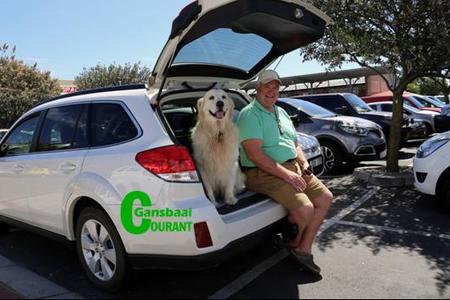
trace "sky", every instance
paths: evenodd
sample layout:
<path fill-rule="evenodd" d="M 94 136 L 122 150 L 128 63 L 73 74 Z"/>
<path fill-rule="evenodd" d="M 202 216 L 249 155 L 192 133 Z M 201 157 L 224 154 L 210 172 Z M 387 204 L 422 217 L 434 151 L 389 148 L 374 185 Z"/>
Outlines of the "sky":
<path fill-rule="evenodd" d="M 89 68 L 99 64 L 108 65 L 113 63 L 120 64 L 140 62 L 144 65 L 152 69 L 169 35 L 172 22 L 182 8 L 192 1 L 188 0 L 168 0 L 164 1 L 146 0 L 79 0 L 75 1 L 61 0 L 1 0 L 0 13 L 0 45 L 6 43 L 12 46 L 16 45 L 16 57 L 31 65 L 36 62 L 39 69 L 45 71 L 50 71 L 53 78 L 62 79 L 73 79 L 82 72 L 84 68 Z M 298 51 L 294 51 L 286 55 L 276 69 L 281 77 L 324 72 L 326 67 L 312 61 L 303 63 Z M 343 69 L 358 68 L 356 64 L 346 65 Z"/>

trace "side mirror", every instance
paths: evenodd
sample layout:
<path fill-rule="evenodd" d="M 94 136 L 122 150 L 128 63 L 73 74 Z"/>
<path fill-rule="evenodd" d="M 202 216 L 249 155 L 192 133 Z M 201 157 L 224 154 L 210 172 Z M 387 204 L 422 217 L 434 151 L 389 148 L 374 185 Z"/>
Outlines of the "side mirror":
<path fill-rule="evenodd" d="M 298 112 L 297 114 L 291 115 L 290 116 L 291 119 L 294 125 L 294 127 L 297 127 L 300 123 L 301 122 L 300 119 L 300 115 Z"/>
<path fill-rule="evenodd" d="M 337 107 L 335 110 L 336 113 L 342 115 L 350 115 L 350 110 L 345 106 L 340 106 L 342 107 Z"/>

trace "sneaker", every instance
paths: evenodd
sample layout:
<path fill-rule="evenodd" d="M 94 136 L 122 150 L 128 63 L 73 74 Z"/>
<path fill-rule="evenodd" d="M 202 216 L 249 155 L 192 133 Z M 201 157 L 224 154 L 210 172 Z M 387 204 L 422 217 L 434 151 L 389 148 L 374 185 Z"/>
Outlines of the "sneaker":
<path fill-rule="evenodd" d="M 301 267 L 310 272 L 316 275 L 320 275 L 321 270 L 319 266 L 318 266 L 314 263 L 313 256 L 312 254 L 301 251 L 299 251 L 292 249 L 290 252 L 297 260 Z"/>

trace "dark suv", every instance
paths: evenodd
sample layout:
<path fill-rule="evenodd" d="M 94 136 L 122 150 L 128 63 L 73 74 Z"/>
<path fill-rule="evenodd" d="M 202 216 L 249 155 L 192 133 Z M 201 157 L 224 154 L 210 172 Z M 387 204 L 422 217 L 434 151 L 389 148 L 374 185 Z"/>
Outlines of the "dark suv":
<path fill-rule="evenodd" d="M 376 123 L 381 126 L 388 143 L 392 119 L 392 113 L 388 112 L 379 112 L 374 110 L 370 107 L 360 98 L 354 94 L 350 93 L 336 93 L 334 94 L 325 94 L 303 95 L 294 97 L 292 98 L 302 99 L 314 103 L 334 112 L 338 114 L 362 118 Z M 405 114 L 401 134 L 401 144 L 405 144 L 410 130 L 409 123 L 409 119 Z"/>

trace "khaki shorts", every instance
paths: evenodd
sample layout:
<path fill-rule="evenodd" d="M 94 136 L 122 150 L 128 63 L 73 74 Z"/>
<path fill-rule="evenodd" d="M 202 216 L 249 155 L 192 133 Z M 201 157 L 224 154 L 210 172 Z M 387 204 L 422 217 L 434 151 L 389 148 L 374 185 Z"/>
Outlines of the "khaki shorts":
<path fill-rule="evenodd" d="M 243 170 L 247 177 L 246 184 L 247 189 L 254 192 L 265 194 L 283 206 L 290 211 L 294 210 L 307 204 L 311 203 L 311 200 L 316 198 L 328 190 L 322 182 L 315 176 L 311 178 L 306 188 L 303 192 L 297 192 L 290 184 L 275 176 L 269 174 L 264 171 L 257 168 Z M 302 175 L 299 164 L 295 161 L 292 161 L 281 164 L 286 168 L 299 174 Z"/>

